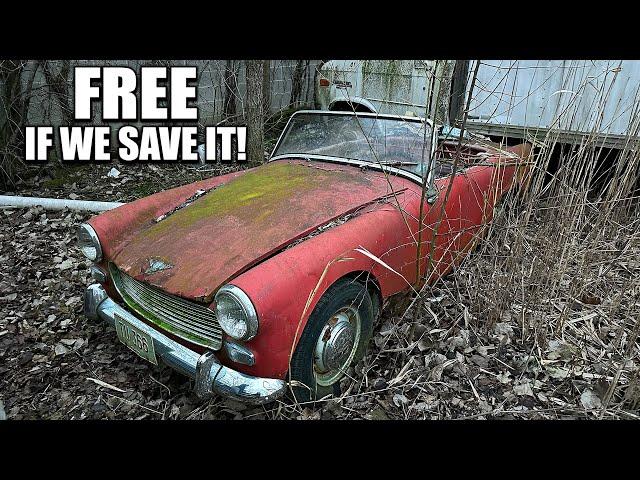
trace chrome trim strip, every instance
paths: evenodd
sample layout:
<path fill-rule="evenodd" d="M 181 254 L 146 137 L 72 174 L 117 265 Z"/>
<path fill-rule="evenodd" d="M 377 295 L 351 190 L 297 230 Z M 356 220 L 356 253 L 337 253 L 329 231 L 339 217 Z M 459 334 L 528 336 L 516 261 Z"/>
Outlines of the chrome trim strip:
<path fill-rule="evenodd" d="M 150 336 L 154 344 L 155 352 L 166 364 L 185 375 L 195 380 L 195 390 L 200 398 L 206 398 L 213 394 L 219 395 L 241 401 L 257 404 L 267 403 L 275 400 L 283 395 L 286 389 L 286 384 L 284 380 L 250 376 L 236 371 L 219 363 L 213 352 L 209 351 L 201 355 L 171 339 L 143 322 L 112 300 L 100 284 L 92 284 L 85 290 L 85 314 L 90 318 L 95 319 L 100 318 L 113 326 L 116 314 L 144 333 Z"/>

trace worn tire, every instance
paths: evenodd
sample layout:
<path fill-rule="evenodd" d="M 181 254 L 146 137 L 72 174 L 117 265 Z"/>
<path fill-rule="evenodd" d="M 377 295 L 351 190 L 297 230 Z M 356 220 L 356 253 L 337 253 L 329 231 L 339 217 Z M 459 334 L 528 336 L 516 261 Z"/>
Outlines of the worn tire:
<path fill-rule="evenodd" d="M 354 364 L 363 358 L 372 335 L 374 316 L 374 305 L 365 285 L 353 279 L 347 278 L 339 280 L 329 288 L 318 302 L 309 318 L 292 358 L 290 371 L 291 379 L 305 386 L 293 386 L 294 399 L 298 402 L 304 402 L 319 399 L 329 394 L 339 395 L 340 391 L 340 379 L 328 386 L 317 384 L 314 366 L 315 347 L 326 323 L 339 309 L 352 305 L 356 306 L 360 317 L 360 335 L 356 351 L 350 365 Z"/>

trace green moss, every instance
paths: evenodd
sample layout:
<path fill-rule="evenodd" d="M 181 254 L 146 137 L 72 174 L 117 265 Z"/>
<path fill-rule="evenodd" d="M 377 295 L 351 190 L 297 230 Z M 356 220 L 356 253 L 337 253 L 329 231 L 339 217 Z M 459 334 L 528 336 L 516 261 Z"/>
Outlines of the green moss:
<path fill-rule="evenodd" d="M 144 309 L 134 300 L 121 289 L 119 287 L 118 291 L 127 305 L 142 317 L 158 326 L 162 329 L 175 334 L 198 345 L 209 347 L 216 347 L 218 343 L 209 341 L 207 338 L 196 335 L 178 328 L 172 324 L 166 322 L 161 319 L 148 310 Z M 113 276 L 119 276 L 121 274 L 111 266 L 110 269 Z"/>
<path fill-rule="evenodd" d="M 46 181 L 42 183 L 44 187 L 50 189 L 57 189 L 62 188 L 65 184 L 67 179 L 58 177 L 59 178 L 54 178 Z"/>
<path fill-rule="evenodd" d="M 150 182 L 145 182 L 143 181 L 135 185 L 131 190 L 131 194 L 136 198 L 142 198 L 153 194 L 162 189 L 160 185 Z"/>
<path fill-rule="evenodd" d="M 143 235 L 149 238 L 153 238 L 188 228 L 201 219 L 213 220 L 228 215 L 236 216 L 244 222 L 258 223 L 267 220 L 284 199 L 291 197 L 293 193 L 313 188 L 316 183 L 314 179 L 322 175 L 322 171 L 302 165 L 281 161 L 269 164 L 249 172 L 226 184 L 212 191 L 191 205 L 176 212 L 147 230 Z"/>
<path fill-rule="evenodd" d="M 72 166 L 57 167 L 53 172 L 52 178 L 43 182 L 43 187 L 50 189 L 59 189 L 63 187 L 67 184 L 72 183 L 77 180 L 77 176 L 82 166 Z"/>

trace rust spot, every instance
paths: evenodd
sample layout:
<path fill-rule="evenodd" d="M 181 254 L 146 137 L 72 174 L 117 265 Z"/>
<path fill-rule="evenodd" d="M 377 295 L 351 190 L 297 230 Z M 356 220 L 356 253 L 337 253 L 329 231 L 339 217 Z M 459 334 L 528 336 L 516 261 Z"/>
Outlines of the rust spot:
<path fill-rule="evenodd" d="M 326 329 L 325 328 L 322 340 L 325 342 L 329 340 L 331 336 L 331 334 L 332 328 L 330 327 Z"/>
<path fill-rule="evenodd" d="M 190 205 L 197 199 L 215 189 L 225 184 L 223 184 L 216 186 L 209 189 L 202 189 L 198 190 L 190 197 L 185 201 L 174 208 L 170 211 L 162 215 L 155 219 L 155 222 L 158 223 L 165 219 L 177 211 Z"/>

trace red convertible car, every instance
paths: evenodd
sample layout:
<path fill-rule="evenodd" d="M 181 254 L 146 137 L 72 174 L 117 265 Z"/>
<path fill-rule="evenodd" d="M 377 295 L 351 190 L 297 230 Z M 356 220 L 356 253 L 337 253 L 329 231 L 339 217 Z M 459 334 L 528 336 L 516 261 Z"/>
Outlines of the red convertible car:
<path fill-rule="evenodd" d="M 92 319 L 102 319 L 114 325 L 119 339 L 140 356 L 155 364 L 160 360 L 194 379 L 196 393 L 203 397 L 213 393 L 255 403 L 271 402 L 290 388 L 297 400 L 313 400 L 335 392 L 348 367 L 364 356 L 378 312 L 390 296 L 436 279 L 450 270 L 471 247 L 492 215 L 494 206 L 508 190 L 525 179 L 531 146 L 525 144 L 505 150 L 437 135 L 431 123 L 420 118 L 345 112 L 299 111 L 291 117 L 267 164 L 154 194 L 93 217 L 79 228 L 78 241 L 83 254 L 93 262 L 92 275 L 96 281 L 85 292 L 85 314 Z"/>

